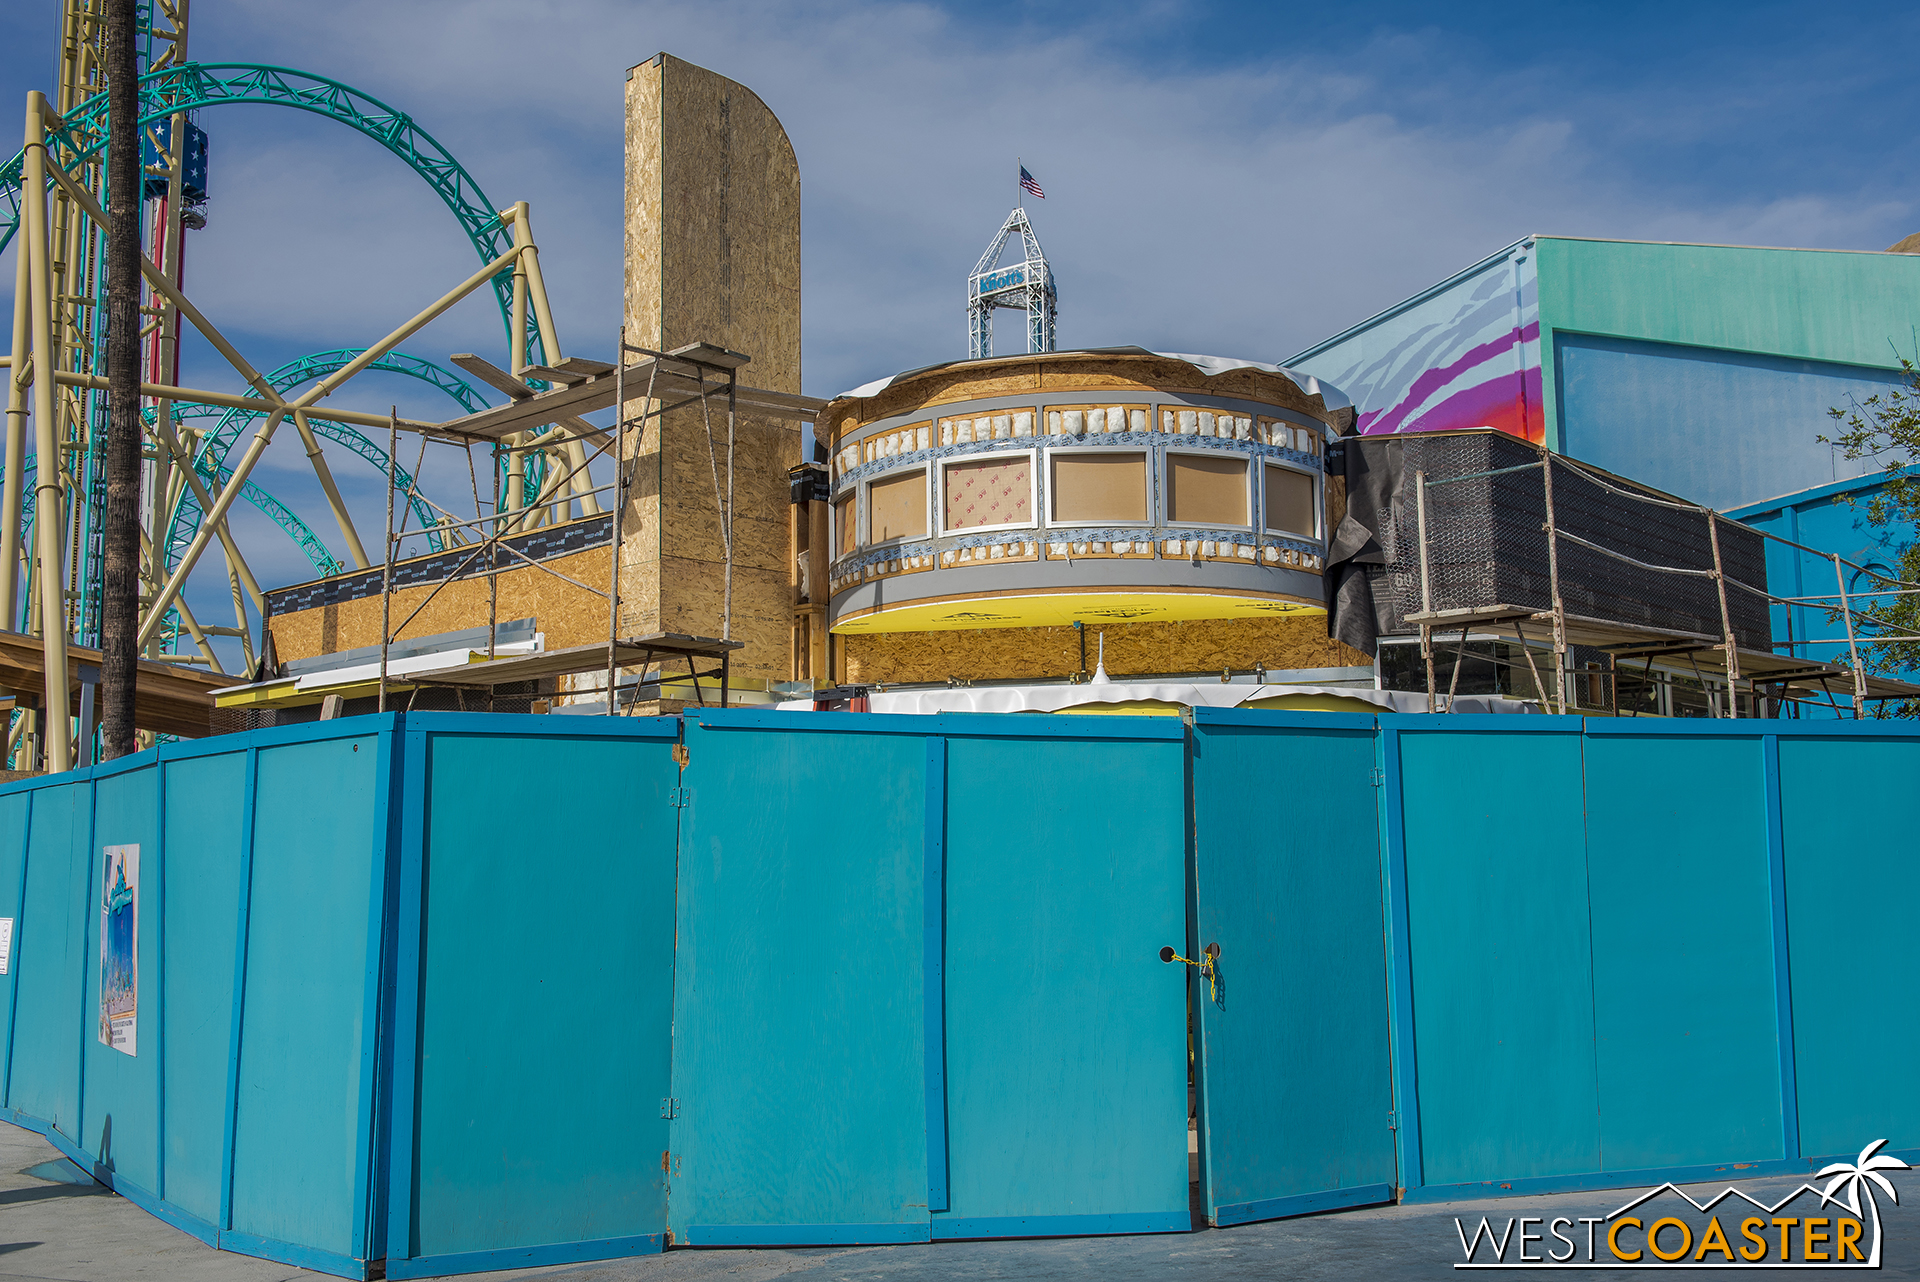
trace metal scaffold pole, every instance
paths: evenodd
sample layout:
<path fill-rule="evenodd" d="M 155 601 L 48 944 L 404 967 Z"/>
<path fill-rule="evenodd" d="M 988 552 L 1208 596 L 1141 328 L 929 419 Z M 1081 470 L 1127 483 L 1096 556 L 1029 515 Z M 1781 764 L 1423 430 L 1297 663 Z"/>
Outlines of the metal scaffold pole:
<path fill-rule="evenodd" d="M 1714 511 L 1706 510 L 1716 589 L 1722 625 L 1727 672 L 1727 715 L 1729 719 L 1737 718 L 1737 684 L 1739 680 L 1739 655 L 1730 615 L 1718 529 L 1719 517 Z"/>
<path fill-rule="evenodd" d="M 1553 481 L 1553 455 L 1543 455 L 1542 468 L 1549 570 L 1549 584 L 1554 626 L 1555 694 L 1558 712 L 1564 716 L 1567 711 L 1567 640 L 1565 612 L 1560 583 Z"/>
<path fill-rule="evenodd" d="M 626 455 L 626 400 L 624 395 L 626 359 L 625 324 L 618 328 L 615 350 L 615 374 L 616 382 L 613 456 L 615 483 L 612 499 L 614 507 L 612 517 L 608 603 L 609 611 L 606 680 L 607 716 L 616 715 L 616 655 L 619 618 L 619 592 L 622 528 L 627 498 L 628 474 Z"/>
<path fill-rule="evenodd" d="M 487 556 L 488 606 L 488 640 L 487 656 L 490 661 L 496 657 L 497 643 L 498 575 L 498 553 L 492 542 L 504 533 L 501 514 L 501 478 L 502 464 L 501 447 L 496 445 L 492 454 L 493 487 L 490 531 L 484 545 L 484 550 Z"/>
<path fill-rule="evenodd" d="M 1428 542 L 1427 509 L 1427 477 L 1424 469 L 1415 472 L 1416 488 L 1416 517 L 1420 580 L 1423 613 L 1429 614 L 1433 611 Z M 1427 702 L 1427 712 L 1436 712 L 1436 682 L 1432 649 L 1432 628 L 1430 623 L 1422 622 L 1420 629 L 1421 652 L 1425 667 Z"/>
<path fill-rule="evenodd" d="M 1860 658 L 1850 600 L 1842 567 L 1842 559 L 1836 554 L 1832 554 L 1842 615 L 1844 619 L 1854 688 L 1853 703 L 1855 718 L 1859 720 L 1864 714 L 1864 705 L 1866 694 L 1864 670 Z"/>
<path fill-rule="evenodd" d="M 395 512 L 395 465 L 398 427 L 397 405 L 391 409 L 389 437 L 383 572 L 381 598 L 382 630 L 377 711 L 383 714 L 386 710 L 391 630 L 391 601 L 395 546 L 394 516 Z"/>

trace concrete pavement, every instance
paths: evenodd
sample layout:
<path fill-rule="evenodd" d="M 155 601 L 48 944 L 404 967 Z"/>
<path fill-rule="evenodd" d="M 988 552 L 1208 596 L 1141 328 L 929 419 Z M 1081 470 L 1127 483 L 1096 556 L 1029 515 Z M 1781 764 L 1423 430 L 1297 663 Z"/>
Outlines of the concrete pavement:
<path fill-rule="evenodd" d="M 1087 1279 L 1099 1282 L 1173 1282 L 1252 1279 L 1463 1278 L 1451 1265 L 1462 1257 L 1454 1217 L 1466 1220 L 1469 1234 L 1484 1214 L 1497 1230 L 1509 1217 L 1602 1216 L 1632 1198 L 1631 1190 L 1356 1210 L 1182 1235 L 948 1243 L 889 1247 L 670 1251 L 662 1256 L 474 1275 L 476 1282 L 746 1282 L 798 1277 L 814 1282 L 968 1282 L 1004 1279 Z M 323 1275 L 209 1248 L 104 1190 L 31 1132 L 0 1124 L 0 1279 L 44 1279 L 65 1282 L 270 1282 Z M 1920 1279 L 1920 1172 L 1895 1172 L 1900 1205 L 1881 1205 L 1886 1236 L 1882 1279 Z M 1740 1181 L 1741 1188 L 1771 1201 L 1793 1190 L 1798 1178 Z M 1569 1277 L 1562 1269 L 1501 1271 L 1502 1278 Z M 1606 1268 L 1608 1277 L 1640 1276 L 1653 1270 Z M 1688 1189 L 1698 1198 L 1720 1192 L 1725 1182 Z"/>

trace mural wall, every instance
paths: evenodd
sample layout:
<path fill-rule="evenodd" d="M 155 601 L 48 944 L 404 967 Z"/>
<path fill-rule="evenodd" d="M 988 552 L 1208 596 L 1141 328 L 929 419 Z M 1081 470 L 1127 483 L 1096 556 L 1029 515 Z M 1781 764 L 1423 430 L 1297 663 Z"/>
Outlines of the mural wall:
<path fill-rule="evenodd" d="M 1352 398 L 1362 434 L 1492 427 L 1538 443 L 1544 440 L 1539 300 L 1532 240 L 1516 244 L 1401 305 L 1287 360 L 1286 364 L 1334 384 Z"/>

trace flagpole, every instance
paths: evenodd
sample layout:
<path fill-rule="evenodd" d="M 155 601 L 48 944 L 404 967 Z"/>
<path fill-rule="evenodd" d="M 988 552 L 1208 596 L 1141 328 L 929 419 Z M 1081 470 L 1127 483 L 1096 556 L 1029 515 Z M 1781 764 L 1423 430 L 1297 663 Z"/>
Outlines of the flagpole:
<path fill-rule="evenodd" d="M 1019 175 L 1023 171 L 1023 157 L 1017 157 L 1016 198 L 1016 209 L 1024 209 L 1024 189 L 1019 182 Z"/>

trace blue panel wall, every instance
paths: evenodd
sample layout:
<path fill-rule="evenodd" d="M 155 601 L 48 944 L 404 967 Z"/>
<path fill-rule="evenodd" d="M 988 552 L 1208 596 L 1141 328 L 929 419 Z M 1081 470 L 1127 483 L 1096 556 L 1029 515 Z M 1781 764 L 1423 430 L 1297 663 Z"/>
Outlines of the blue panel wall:
<path fill-rule="evenodd" d="M 793 729 L 758 728 L 758 721 L 705 714 L 686 723 L 688 802 L 682 815 L 673 1076 L 679 1114 L 672 1131 L 671 1225 L 677 1241 L 697 1245 L 924 1240 L 928 1237 L 922 970 L 925 918 L 922 889 L 927 719 L 819 714 L 848 733 L 814 733 L 796 716 Z M 906 723 L 907 733 L 885 733 L 887 722 Z"/>
<path fill-rule="evenodd" d="M 668 802 L 679 773 L 671 755 L 676 722 L 626 723 L 622 733 L 561 738 L 523 733 L 457 733 L 460 728 L 528 729 L 526 718 L 441 717 L 442 732 L 416 732 L 425 769 L 423 912 L 413 1183 L 390 1253 L 389 1276 L 435 1275 L 454 1267 L 504 1267 L 556 1258 L 529 1248 L 573 1243 L 560 1259 L 659 1249 L 665 1227 L 668 1126 L 659 1102 L 670 1094 L 676 811 Z M 559 823 L 552 823 L 558 781 L 578 781 Z M 596 779 L 611 786 L 596 797 Z"/>
<path fill-rule="evenodd" d="M 0 918 L 12 918 L 17 933 L 20 922 L 24 893 L 31 793 L 17 792 L 0 796 Z M 8 1103 L 6 1082 L 13 1058 L 13 1031 L 18 967 L 16 961 L 19 937 L 16 932 L 8 952 L 7 974 L 0 976 L 0 1046 L 0 1109 Z"/>
<path fill-rule="evenodd" d="M 125 1183 L 152 1195 L 159 1189 L 160 1065 L 162 1036 L 159 996 L 162 982 L 159 920 L 165 900 L 164 860 L 158 843 L 157 804 L 158 767 L 149 761 L 129 769 L 97 772 L 91 842 L 87 843 L 84 863 L 90 907 L 86 915 L 85 1010 L 92 1018 L 82 1043 L 84 1097 L 80 1144 L 101 1168 L 112 1172 L 116 1186 Z M 134 844 L 141 848 L 136 902 L 137 968 L 136 1054 L 131 1056 L 102 1043 L 99 1019 L 102 973 L 101 912 L 103 847 Z"/>
<path fill-rule="evenodd" d="M 157 1050 L 164 1082 L 163 1183 L 158 1191 L 169 1203 L 211 1228 L 221 1216 L 227 1091 L 243 849 L 247 752 L 237 751 L 164 762 L 163 872 L 166 892 L 161 922 L 165 949 L 160 1012 L 164 1040 Z"/>
<path fill-rule="evenodd" d="M 1841 557 L 1846 563 L 1837 568 L 1829 557 L 1767 541 L 1769 587 L 1776 595 L 1803 599 L 1801 604 L 1771 606 L 1775 643 L 1793 641 L 1795 655 L 1845 667 L 1850 663 L 1845 621 L 1829 615 L 1843 588 L 1855 609 L 1892 605 L 1894 600 L 1875 591 L 1884 585 L 1873 574 L 1898 578 L 1901 549 L 1916 537 L 1912 525 L 1899 521 L 1876 527 L 1868 521 L 1868 504 L 1886 488 L 1882 473 L 1816 486 L 1772 501 L 1731 510 L 1728 515 L 1786 540 Z M 1800 716 L 1851 716 L 1849 681 L 1833 682 L 1831 706 L 1802 705 Z M 1894 659 L 1873 664 L 1874 669 L 1912 681 L 1920 672 L 1920 655 L 1909 655 L 1905 646 L 1892 647 Z"/>
<path fill-rule="evenodd" d="M 1909 734 L 1885 735 L 1872 723 L 1855 723 L 1822 737 L 1783 735 L 1779 745 L 1787 915 L 1790 923 L 1793 1059 L 1798 1085 L 1800 1148 L 1809 1158 L 1853 1157 L 1872 1140 L 1886 1137 L 1892 1150 L 1920 1148 L 1920 1094 L 1913 1087 L 1913 1066 L 1920 1061 L 1920 1025 L 1911 1016 L 1920 987 L 1920 954 L 1912 947 L 1914 906 L 1920 899 L 1920 863 L 1913 857 L 1912 822 L 1903 805 L 1920 773 L 1920 740 Z M 1834 805 L 1838 796 L 1861 799 L 1840 819 Z"/>
<path fill-rule="evenodd" d="M 384 895 L 385 818 L 376 804 L 381 778 L 381 738 L 369 735 L 264 746 L 259 753 L 247 931 L 232 1163 L 231 1229 L 248 1237 L 304 1245 L 338 1258 L 355 1258 L 364 1238 L 365 1148 L 370 1108 L 371 991 L 377 978 L 377 940 L 369 935 Z"/>
<path fill-rule="evenodd" d="M 1209 1204 L 1219 1224 L 1388 1199 L 1395 1179 L 1385 960 L 1380 939 L 1383 886 L 1373 773 L 1377 731 L 1372 717 L 1196 709 L 1193 768 L 1196 949 L 1218 942 L 1221 987 L 1194 986 L 1205 1076 L 1203 1155 Z M 1275 815 L 1275 793 L 1288 797 L 1284 815 Z"/>
<path fill-rule="evenodd" d="M 7 1110 L 146 1207 L 224 1247 L 357 1277 L 383 1256 L 390 1277 L 631 1254 L 658 1246 L 662 1192 L 677 1240 L 695 1245 L 918 1241 L 937 1236 L 1174 1229 L 1183 1222 L 1181 1007 L 1196 999 L 1209 1204 L 1226 1219 L 1298 1213 L 1396 1181 L 1413 1200 L 1706 1178 L 1734 1162 L 1747 1174 L 1802 1172 L 1884 1136 L 1902 1157 L 1920 1157 L 1920 1110 L 1907 1083 L 1920 1039 L 1902 1018 L 1920 986 L 1906 919 L 1919 886 L 1897 806 L 1920 766 L 1920 731 L 1901 724 L 1197 714 L 1191 733 L 1173 718 L 890 717 L 735 713 L 690 717 L 679 772 L 665 722 L 595 724 L 444 714 L 328 722 L 169 748 L 67 776 L 0 786 L 0 915 L 18 913 Z M 97 849 L 130 839 L 143 847 L 139 1055 L 97 1047 Z M 556 779 L 590 784 L 559 845 L 500 820 L 538 813 Z M 1219 998 L 1153 956 L 1165 944 L 1193 953 L 1222 943 Z M 1390 1174 L 1377 1119 L 1388 1036 L 1398 1167 Z M 1835 796 L 1871 797 L 1863 818 L 1832 819 Z"/>
<path fill-rule="evenodd" d="M 1383 717 L 1397 731 L 1411 978 L 1412 1051 L 1417 1068 L 1417 1121 L 1422 1170 L 1402 1172 L 1405 1184 L 1445 1185 L 1591 1172 L 1602 1168 L 1594 1047 L 1593 999 L 1581 775 L 1580 718 Z M 1476 762 L 1479 769 L 1463 778 L 1461 762 Z"/>
<path fill-rule="evenodd" d="M 1591 723 L 1586 743 L 1589 853 L 1602 1163 L 1621 1171 L 1784 1157 L 1772 949 L 1764 746 L 1759 736 L 1726 722 L 1687 735 L 1688 724 L 1634 719 Z M 1710 791 L 1690 786 L 1711 779 Z"/>
<path fill-rule="evenodd" d="M 1188 1191 L 1184 973 L 1159 961 L 1161 946 L 1185 950 L 1185 814 L 1180 726 L 1160 719 L 1063 718 L 1016 738 L 950 737 L 947 742 L 945 973 L 948 1202 L 934 1216 L 934 1237 L 1185 1230 L 1191 1227 Z"/>
<path fill-rule="evenodd" d="M 1842 364 L 1592 335 L 1556 333 L 1555 350 L 1562 448 L 1568 455 L 1723 511 L 1873 469 L 1871 462 L 1847 462 L 1817 438 L 1835 427 L 1825 412 L 1899 384 L 1898 373 Z"/>
<path fill-rule="evenodd" d="M 87 910 L 91 903 L 87 879 L 91 785 L 64 782 L 31 791 L 26 891 L 15 948 L 16 983 L 15 1046 L 35 1048 L 32 1054 L 16 1054 L 11 1072 L 9 1105 L 77 1141 L 79 1124 L 81 1038 L 94 1034 L 85 1017 Z"/>

